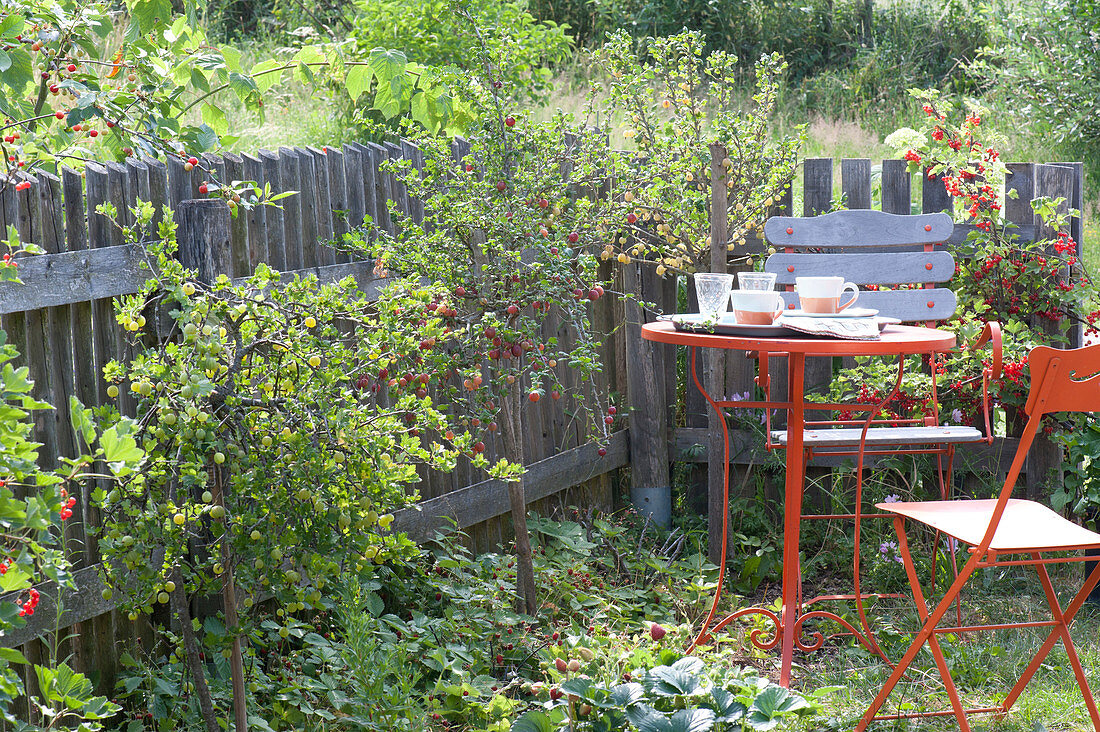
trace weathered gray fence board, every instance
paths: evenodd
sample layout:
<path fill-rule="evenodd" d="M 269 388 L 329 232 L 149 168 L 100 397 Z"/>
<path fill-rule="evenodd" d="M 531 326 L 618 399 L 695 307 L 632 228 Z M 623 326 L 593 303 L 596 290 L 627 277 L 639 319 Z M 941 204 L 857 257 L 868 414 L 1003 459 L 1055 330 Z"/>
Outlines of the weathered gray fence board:
<path fill-rule="evenodd" d="M 283 225 L 283 236 L 286 260 L 285 269 L 296 270 L 303 266 L 303 242 L 301 228 L 302 209 L 300 156 L 291 148 L 281 147 L 279 151 L 279 191 L 284 192 L 294 192 L 296 193 L 280 200 L 284 210 Z"/>
<path fill-rule="evenodd" d="M 342 150 L 334 148 L 326 148 L 326 164 L 328 168 L 331 223 L 332 229 L 332 235 L 338 246 L 335 252 L 335 263 L 342 264 L 349 261 L 348 253 L 340 250 L 339 245 L 342 241 L 345 234 L 349 231 L 348 218 L 348 203 L 349 199 L 346 162 L 347 158 Z"/>
<path fill-rule="evenodd" d="M 258 264 L 271 262 L 267 250 L 267 211 L 270 207 L 262 205 L 253 205 L 247 212 L 240 215 L 246 219 L 249 272 L 254 272 Z M 242 174 L 244 179 L 254 182 L 259 189 L 263 190 L 266 180 L 263 161 L 258 157 L 247 155 L 242 155 Z"/>
<path fill-rule="evenodd" d="M 871 185 L 871 159 L 852 159 L 846 158 L 841 160 L 841 185 L 842 193 L 845 197 L 845 201 L 847 209 L 870 209 L 872 204 Z"/>
<path fill-rule="evenodd" d="M 282 199 L 274 206 L 265 206 L 265 221 L 268 263 L 273 269 L 281 271 L 287 269 L 287 261 L 285 229 L 286 210 L 282 202 L 287 199 Z M 259 150 L 260 158 L 262 162 L 265 185 L 269 185 L 273 193 L 281 191 L 282 187 L 279 154 L 265 150 Z"/>
<path fill-rule="evenodd" d="M 314 148 L 307 148 L 307 153 L 312 157 L 314 168 L 316 202 L 314 212 L 315 225 L 318 242 L 318 265 L 328 265 L 336 263 L 335 251 L 328 244 L 333 238 L 333 228 L 330 173 L 330 169 L 326 154 Z"/>
<path fill-rule="evenodd" d="M 230 232 L 232 269 L 228 274 L 232 277 L 240 277 L 248 275 L 252 271 L 249 252 L 248 227 L 248 216 L 244 210 L 238 207 L 237 213 L 230 221 Z M 243 158 L 239 155 L 228 153 L 223 156 L 223 164 L 221 169 L 223 185 L 231 185 L 235 181 L 240 181 L 244 179 L 244 169 Z"/>
<path fill-rule="evenodd" d="M 908 215 L 912 213 L 911 190 L 911 175 L 908 171 L 908 163 L 903 160 L 883 160 L 881 174 L 881 205 L 883 212 Z"/>

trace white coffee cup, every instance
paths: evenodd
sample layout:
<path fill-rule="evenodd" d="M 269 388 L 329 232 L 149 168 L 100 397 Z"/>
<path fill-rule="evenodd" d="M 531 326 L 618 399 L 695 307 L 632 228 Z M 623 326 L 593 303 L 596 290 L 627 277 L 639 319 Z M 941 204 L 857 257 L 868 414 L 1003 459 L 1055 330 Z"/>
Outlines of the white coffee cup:
<path fill-rule="evenodd" d="M 780 293 L 776 291 L 760 290 L 745 290 L 737 289 L 730 292 L 732 307 L 736 322 L 740 324 L 753 325 L 771 325 L 782 312 L 783 304 Z"/>
<path fill-rule="evenodd" d="M 838 276 L 826 276 L 824 277 L 796 277 L 796 289 L 799 295 L 800 307 L 804 312 L 813 313 L 837 313 L 847 308 L 856 302 L 859 292 L 857 285 Z M 841 296 L 845 290 L 852 292 L 852 297 L 841 306 L 840 302 Z"/>

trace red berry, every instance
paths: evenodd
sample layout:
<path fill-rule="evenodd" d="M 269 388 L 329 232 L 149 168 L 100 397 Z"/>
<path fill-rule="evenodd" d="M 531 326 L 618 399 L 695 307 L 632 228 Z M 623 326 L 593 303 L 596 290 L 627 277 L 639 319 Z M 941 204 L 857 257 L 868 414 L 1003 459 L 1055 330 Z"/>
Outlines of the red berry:
<path fill-rule="evenodd" d="M 509 127 L 513 127 L 515 124 L 516 120 L 512 116 L 508 116 L 505 120 L 505 124 Z"/>
<path fill-rule="evenodd" d="M 468 172 L 472 172 L 473 170 L 473 165 L 468 163 L 465 166 L 465 171 Z"/>
<path fill-rule="evenodd" d="M 613 424 L 614 420 L 614 417 L 610 415 L 606 415 L 604 419 L 605 424 L 609 425 Z"/>
<path fill-rule="evenodd" d="M 600 447 L 597 452 L 600 457 L 602 457 L 606 456 L 607 452 L 606 448 L 602 447 Z"/>
<path fill-rule="evenodd" d="M 188 158 L 187 162 L 191 164 L 193 166 L 198 165 L 199 160 L 195 157 L 193 156 Z"/>
<path fill-rule="evenodd" d="M 99 133 L 98 130 L 93 129 L 89 131 L 89 136 L 93 138 L 97 137 Z"/>
<path fill-rule="evenodd" d="M 199 193 L 203 195 L 207 194 L 209 189 L 207 184 L 203 182 L 198 188 Z"/>
<path fill-rule="evenodd" d="M 59 92 L 59 88 L 56 84 L 52 84 L 48 87 L 50 92 L 55 94 Z"/>
<path fill-rule="evenodd" d="M 528 395 L 529 400 L 534 403 L 540 401 L 541 395 L 537 391 L 533 391 Z"/>
<path fill-rule="evenodd" d="M 609 406 L 606 412 L 610 415 L 615 415 L 617 412 L 617 408 L 614 406 Z"/>
<path fill-rule="evenodd" d="M 577 231 L 573 231 L 569 233 L 567 238 L 570 243 L 576 243 L 579 239 L 579 235 Z"/>
<path fill-rule="evenodd" d="M 475 453 L 483 453 L 485 449 L 484 443 L 479 441 L 473 445 L 473 449 Z"/>
<path fill-rule="evenodd" d="M 67 71 L 71 73 L 76 71 L 78 67 L 74 64 L 69 64 L 67 67 Z"/>
<path fill-rule="evenodd" d="M 629 213 L 626 217 L 627 224 L 634 224 L 637 220 L 637 216 L 633 213 Z"/>
<path fill-rule="evenodd" d="M 519 310 L 518 305 L 514 304 L 509 305 L 507 309 L 507 314 L 514 316 L 518 314 Z"/>
<path fill-rule="evenodd" d="M 659 641 L 666 635 L 667 631 L 663 627 L 656 623 L 651 623 L 649 630 L 649 634 L 653 641 Z"/>
<path fill-rule="evenodd" d="M 496 186 L 497 192 L 502 192 L 506 189 L 507 185 L 505 181 L 502 180 L 497 182 Z"/>
<path fill-rule="evenodd" d="M 566 673 L 568 669 L 568 664 L 565 660 L 561 658 L 557 658 L 555 661 L 555 666 L 557 670 L 561 673 Z"/>
<path fill-rule="evenodd" d="M 81 124 L 75 124 L 72 129 L 77 132 L 82 131 L 83 128 Z"/>
<path fill-rule="evenodd" d="M 110 120 L 109 119 L 106 123 L 107 128 L 112 128 L 114 127 L 116 123 Z"/>
<path fill-rule="evenodd" d="M 541 198 L 538 203 L 539 207 L 543 209 L 547 208 L 549 204 L 547 200 L 545 198 Z"/>
<path fill-rule="evenodd" d="M 61 120 L 65 118 L 65 114 L 61 111 L 57 111 L 55 114 L 56 119 Z"/>
<path fill-rule="evenodd" d="M 552 390 L 550 395 L 552 399 L 556 400 L 560 399 L 561 395 L 559 391 L 557 390 Z"/>
<path fill-rule="evenodd" d="M 593 289 L 589 291 L 588 296 L 591 301 L 595 301 L 598 300 L 601 294 L 597 289 Z"/>

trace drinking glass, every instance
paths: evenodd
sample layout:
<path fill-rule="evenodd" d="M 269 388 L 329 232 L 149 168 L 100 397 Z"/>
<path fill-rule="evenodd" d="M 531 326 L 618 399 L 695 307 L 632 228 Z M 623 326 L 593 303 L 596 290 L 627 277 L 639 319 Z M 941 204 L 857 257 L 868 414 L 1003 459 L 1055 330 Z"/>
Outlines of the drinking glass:
<path fill-rule="evenodd" d="M 694 278 L 700 314 L 709 317 L 718 316 L 726 312 L 734 278 L 733 274 L 695 273 Z"/>
<path fill-rule="evenodd" d="M 739 272 L 737 276 L 740 290 L 773 290 L 776 280 L 776 274 L 764 272 Z"/>

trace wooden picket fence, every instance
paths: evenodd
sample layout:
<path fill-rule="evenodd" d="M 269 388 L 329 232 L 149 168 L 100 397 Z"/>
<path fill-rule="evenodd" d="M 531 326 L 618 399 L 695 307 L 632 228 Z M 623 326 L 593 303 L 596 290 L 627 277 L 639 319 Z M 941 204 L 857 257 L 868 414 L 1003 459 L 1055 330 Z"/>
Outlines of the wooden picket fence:
<path fill-rule="evenodd" d="M 417 147 L 405 142 L 324 148 L 287 148 L 250 155 L 205 156 L 197 169 L 186 171 L 182 160 L 131 160 L 124 164 L 89 164 L 83 174 L 62 168 L 60 178 L 40 172 L 30 188 L 16 192 L 13 180 L 0 187 L 0 226 L 15 225 L 22 239 L 41 245 L 47 254 L 22 259 L 19 269 L 25 286 L 0 286 L 0 320 L 35 381 L 35 397 L 62 406 L 74 395 L 86 405 L 118 403 L 124 411 L 134 407 L 125 396 L 110 401 L 101 372 L 107 361 L 129 355 L 127 342 L 114 319 L 112 298 L 136 292 L 148 276 L 137 247 L 123 243 L 121 232 L 95 211 L 100 204 L 112 203 L 125 220 L 127 208 L 139 199 L 178 212 L 181 260 L 207 278 L 222 274 L 241 279 L 263 262 L 289 274 L 313 274 L 324 282 L 353 275 L 367 291 L 379 286 L 370 262 L 358 261 L 327 245 L 369 218 L 393 231 L 388 205 L 418 220 L 424 210 L 381 165 L 387 159 L 407 159 L 416 167 L 423 163 Z M 636 297 L 602 297 L 593 310 L 593 325 L 606 334 L 600 387 L 618 394 L 631 427 L 615 433 L 605 457 L 596 456 L 596 445 L 585 443 L 570 417 L 568 397 L 524 407 L 524 432 L 530 468 L 526 485 L 533 509 L 548 514 L 569 504 L 613 506 L 620 469 L 630 466 L 632 494 L 642 506 L 670 495 L 670 465 L 676 462 L 702 463 L 715 450 L 704 402 L 678 365 L 675 349 L 640 340 L 639 327 L 657 315 L 639 303 L 654 303 L 664 312 L 675 311 L 682 278 L 656 276 L 652 268 L 607 262 L 600 272 L 617 290 Z M 60 627 L 70 627 L 74 639 L 65 647 L 76 669 L 97 675 L 105 693 L 117 671 L 119 655 L 150 633 L 117 614 L 113 600 L 102 599 L 95 542 L 85 529 L 97 525 L 97 512 L 83 494 L 65 528 L 77 570 L 77 590 L 64 593 Z M 465 531 L 472 549 L 483 550 L 508 542 L 510 531 L 505 485 L 484 479 L 466 462 L 449 474 L 425 473 L 419 488 L 422 504 L 399 515 L 396 526 L 422 542 L 452 523 Z M 884 211 L 913 213 L 913 184 L 900 161 L 885 161 L 877 172 L 868 159 L 840 161 L 839 189 L 848 208 L 869 208 L 876 199 Z M 1007 202 L 1006 213 L 1029 237 L 1037 230 L 1028 202 L 1034 195 L 1062 196 L 1079 209 L 1083 179 L 1080 164 L 1021 164 L 1012 164 L 1009 184 L 1020 196 Z M 220 180 L 252 180 L 275 191 L 299 191 L 276 206 L 260 206 L 230 219 L 224 204 L 201 199 L 197 189 L 206 176 L 202 168 L 216 171 Z M 788 212 L 799 197 L 806 215 L 828 211 L 835 198 L 833 160 L 811 159 L 775 213 Z M 46 466 L 75 449 L 67 408 L 36 414 L 35 434 Z M 32 623 L 1 641 L 8 646 L 23 644 L 32 661 L 43 653 L 37 637 L 53 628 L 54 598 L 48 586 Z M 751 362 L 731 358 L 726 365 L 727 394 L 752 389 Z M 939 180 L 919 182 L 919 210 L 936 212 L 950 206 Z M 759 462 L 759 446 L 749 434 L 735 433 L 734 463 Z M 807 368 L 807 384 L 822 387 L 831 377 L 831 363 Z M 787 388 L 781 362 L 771 364 L 776 397 Z M 983 466 L 996 465 L 1003 443 L 977 457 Z M 490 459 L 503 453 L 500 437 L 485 440 Z M 713 506 L 719 464 L 710 468 L 709 497 Z M 965 236 L 965 227 L 957 227 L 953 243 Z M 567 389 L 576 375 L 562 373 Z M 455 145 L 456 158 L 465 152 L 461 141 Z M 711 509 L 711 526 L 722 518 Z"/>

